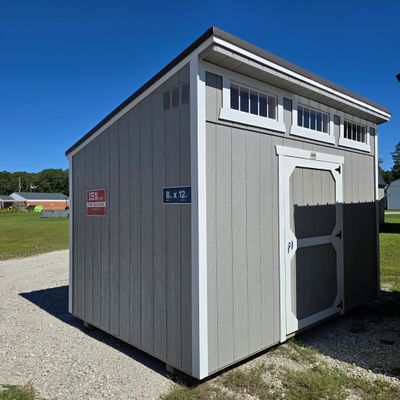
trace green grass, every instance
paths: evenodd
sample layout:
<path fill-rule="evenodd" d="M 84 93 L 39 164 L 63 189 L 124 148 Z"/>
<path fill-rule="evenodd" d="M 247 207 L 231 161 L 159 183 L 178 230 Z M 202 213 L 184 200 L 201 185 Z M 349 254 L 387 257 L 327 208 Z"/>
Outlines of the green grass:
<path fill-rule="evenodd" d="M 388 287 L 392 291 L 400 291 L 400 215 L 389 215 L 385 214 L 385 223 L 380 234 L 380 251 L 381 273 L 381 283 L 384 287 Z"/>
<path fill-rule="evenodd" d="M 172 391 L 163 398 L 165 400 L 235 400 L 235 397 L 225 392 L 220 388 L 212 385 L 207 382 L 192 388 L 184 386 L 179 386 L 175 387 Z"/>
<path fill-rule="evenodd" d="M 5 385 L 0 388 L 0 400 L 37 400 L 38 398 L 34 389 L 31 385 L 21 386 L 9 385 Z"/>
<path fill-rule="evenodd" d="M 0 260 L 3 260 L 18 257 L 23 257 L 68 248 L 69 230 L 69 223 L 67 218 L 40 218 L 40 214 L 31 212 L 27 213 L 20 212 L 18 213 L 0 213 Z"/>
<path fill-rule="evenodd" d="M 285 399 L 290 400 L 315 400 L 319 399 L 344 400 L 350 398 L 369 400 L 396 400 L 400 398 L 400 389 L 394 385 L 380 379 L 370 380 L 363 379 L 337 367 L 328 365 L 318 351 L 310 347 L 306 347 L 298 341 L 292 340 L 285 345 L 285 350 L 282 354 L 282 346 L 270 351 L 279 355 L 281 361 L 285 359 L 295 363 L 296 367 L 289 367 L 285 364 L 280 366 L 273 363 L 266 364 L 257 362 L 250 366 L 236 368 L 210 381 L 201 384 L 192 388 L 184 387 L 177 387 L 163 398 L 169 400 L 199 400 L 212 399 L 225 400 L 249 398 L 263 400 Z M 276 384 L 271 384 L 273 379 Z"/>
<path fill-rule="evenodd" d="M 393 385 L 378 379 L 371 381 L 348 375 L 338 368 L 331 368 L 322 363 L 303 370 L 286 369 L 285 378 L 283 382 L 283 391 L 287 400 L 309 400 L 322 399 L 343 400 L 348 398 L 350 393 L 354 394 L 355 398 L 359 398 L 365 400 L 392 400 L 399 399 L 400 394 L 400 390 Z"/>
<path fill-rule="evenodd" d="M 221 378 L 221 383 L 232 392 L 238 393 L 243 396 L 248 395 L 252 396 L 261 400 L 266 400 L 273 399 L 272 394 L 272 386 L 263 378 L 268 368 L 265 364 L 259 364 L 249 370 L 244 370 L 238 368 L 230 372 Z"/>

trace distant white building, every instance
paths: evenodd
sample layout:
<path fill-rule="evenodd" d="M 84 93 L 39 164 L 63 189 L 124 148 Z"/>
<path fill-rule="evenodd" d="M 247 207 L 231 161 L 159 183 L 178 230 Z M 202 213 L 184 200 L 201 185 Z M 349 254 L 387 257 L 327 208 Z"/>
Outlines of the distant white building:
<path fill-rule="evenodd" d="M 386 193 L 387 203 L 387 209 L 390 210 L 400 210 L 400 179 L 398 179 L 392 182 L 391 182 L 387 189 Z"/>

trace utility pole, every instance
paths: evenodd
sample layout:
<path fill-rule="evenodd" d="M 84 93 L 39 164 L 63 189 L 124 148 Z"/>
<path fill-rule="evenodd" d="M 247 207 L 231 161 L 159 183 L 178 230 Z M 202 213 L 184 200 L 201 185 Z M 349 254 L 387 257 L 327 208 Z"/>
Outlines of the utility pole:
<path fill-rule="evenodd" d="M 18 178 L 19 184 L 18 186 L 19 190 L 17 191 L 21 192 L 21 177 Z"/>

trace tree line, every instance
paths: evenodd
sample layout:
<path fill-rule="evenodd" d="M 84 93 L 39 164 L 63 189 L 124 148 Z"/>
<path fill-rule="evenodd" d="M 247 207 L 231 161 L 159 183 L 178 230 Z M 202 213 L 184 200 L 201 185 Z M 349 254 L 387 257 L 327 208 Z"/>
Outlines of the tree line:
<path fill-rule="evenodd" d="M 16 172 L 0 171 L 0 195 L 10 195 L 11 193 L 19 191 L 24 192 L 28 192 L 32 191 L 36 192 L 53 193 L 62 193 L 69 196 L 69 170 L 55 169 L 45 169 L 36 173 L 21 171 L 23 172 Z M 400 142 L 396 144 L 394 152 L 391 153 L 393 162 L 393 165 L 391 169 L 387 170 L 382 169 L 381 167 L 382 159 L 379 160 L 379 169 L 382 176 L 387 184 L 397 179 L 400 179 Z"/>
<path fill-rule="evenodd" d="M 62 193 L 69 196 L 69 173 L 68 169 L 64 170 L 60 169 L 45 169 L 36 173 L 21 171 L 23 172 L 16 172 L 0 171 L 0 195 L 9 195 L 14 192 L 33 192 L 56 193 Z"/>
<path fill-rule="evenodd" d="M 385 170 L 381 168 L 381 164 L 383 160 L 379 159 L 379 170 L 386 183 L 388 184 L 395 180 L 400 179 L 400 142 L 396 144 L 394 152 L 391 153 L 392 158 L 393 162 L 392 168 L 388 170 Z"/>

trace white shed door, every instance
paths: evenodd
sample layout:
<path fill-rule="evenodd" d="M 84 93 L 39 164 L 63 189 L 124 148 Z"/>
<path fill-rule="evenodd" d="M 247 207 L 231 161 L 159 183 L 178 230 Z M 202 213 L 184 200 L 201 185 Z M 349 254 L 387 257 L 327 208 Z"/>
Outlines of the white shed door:
<path fill-rule="evenodd" d="M 286 317 L 286 335 L 290 334 L 337 313 L 343 312 L 343 256 L 342 241 L 343 233 L 342 203 L 343 199 L 342 178 L 343 167 L 340 163 L 287 156 L 283 156 L 280 161 L 280 194 L 281 217 L 283 221 L 281 240 L 281 254 L 283 258 L 281 278 L 285 278 L 284 289 L 287 298 L 283 298 Z"/>

